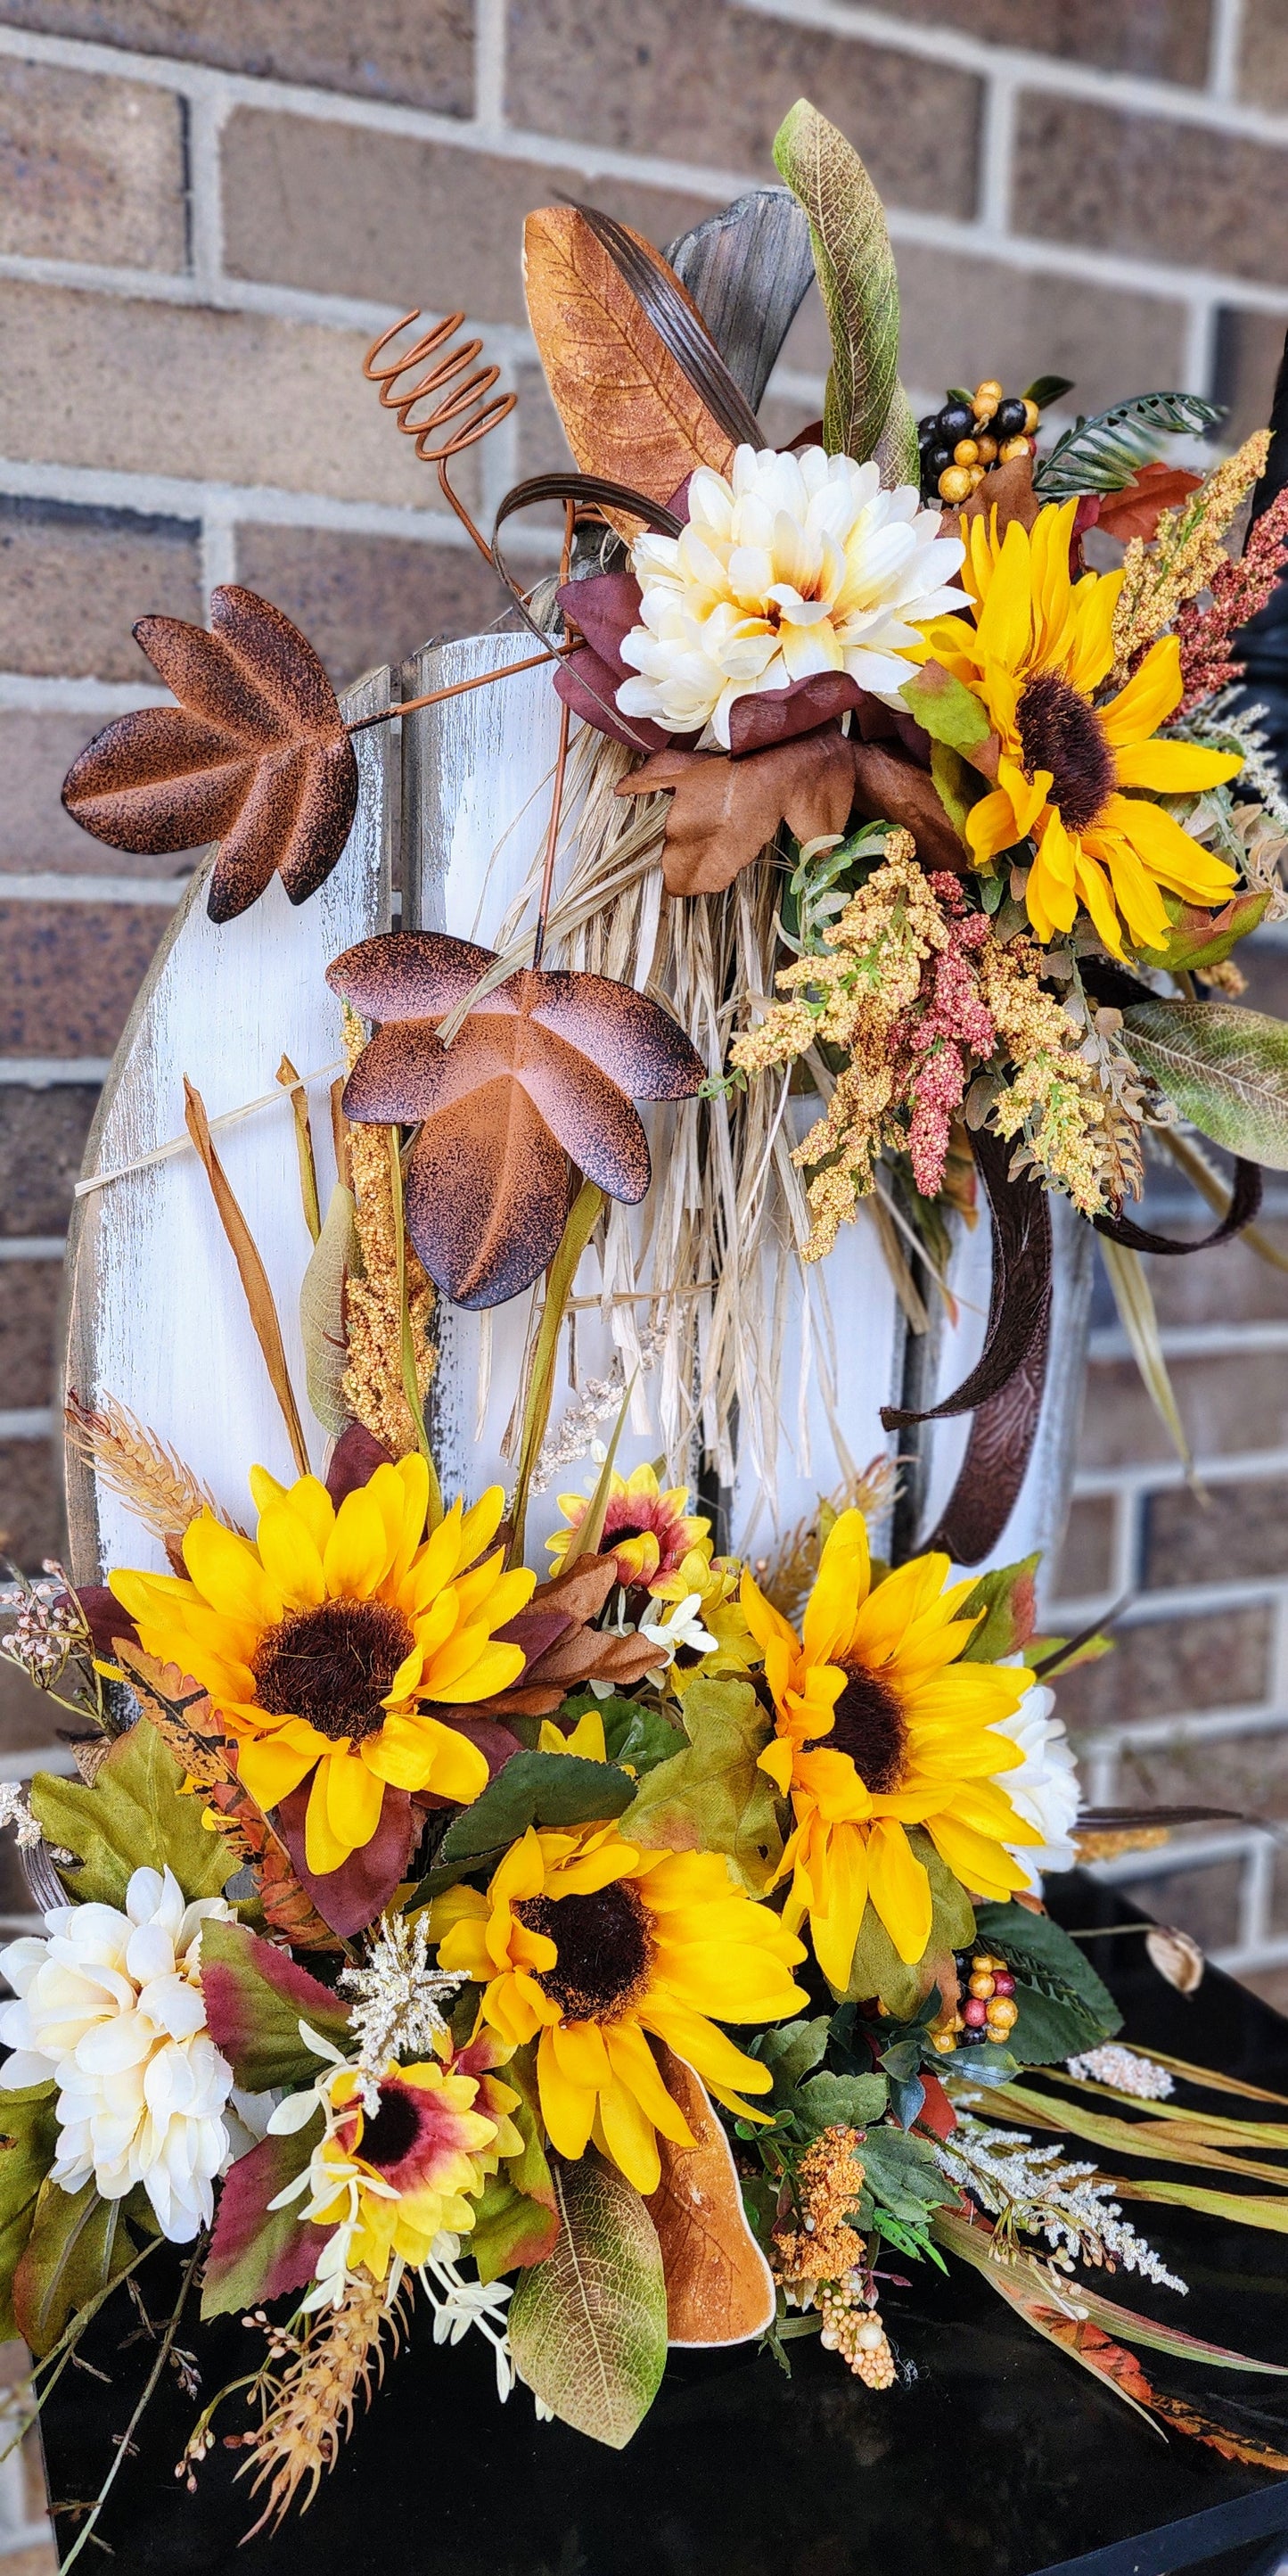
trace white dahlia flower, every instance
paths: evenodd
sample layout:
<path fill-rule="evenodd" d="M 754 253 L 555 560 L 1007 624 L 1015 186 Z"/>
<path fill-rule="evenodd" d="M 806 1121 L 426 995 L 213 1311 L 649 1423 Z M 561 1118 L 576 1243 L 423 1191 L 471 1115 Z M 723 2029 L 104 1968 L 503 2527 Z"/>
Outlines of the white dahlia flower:
<path fill-rule="evenodd" d="M 101 1902 L 52 1909 L 45 1916 L 48 1937 L 22 1937 L 0 1951 L 0 1968 L 19 1998 L 0 2009 L 0 2036 L 15 2052 L 0 2069 L 0 2087 L 11 2089 L 57 2080 L 60 2135 L 51 2177 L 72 2194 L 92 2177 L 102 2197 L 119 2200 L 141 2182 L 166 2238 L 189 2243 L 213 2215 L 212 2183 L 229 2157 L 231 2138 L 223 2116 L 232 2085 L 232 2069 L 208 2034 L 198 1965 L 202 1922 L 231 1916 L 219 1897 L 187 1905 L 172 1872 L 140 1867 L 130 1877 L 124 1912 Z"/>
<path fill-rule="evenodd" d="M 682 733 L 704 728 L 703 741 L 729 748 L 729 709 L 743 695 L 784 689 L 797 680 L 827 672 L 845 672 L 863 689 L 897 706 L 920 641 L 916 623 L 963 605 L 962 593 L 948 586 L 965 557 L 959 537 L 940 536 L 941 513 L 922 509 L 915 487 L 880 488 L 878 468 L 814 447 L 782 453 L 738 448 L 730 481 L 710 468 L 699 469 L 689 482 L 689 522 L 676 539 L 645 533 L 632 547 L 632 564 L 642 592 L 642 623 L 624 638 L 621 655 L 637 673 L 616 691 L 619 709 Z"/>
<path fill-rule="evenodd" d="M 1046 1685 L 1035 1685 L 1027 1692 L 1017 1711 L 994 1728 L 1021 1748 L 1023 1763 L 998 1775 L 999 1784 L 1024 1821 L 1042 1833 L 1042 1846 L 1016 1846 L 1013 1855 L 1037 1870 L 1058 1871 L 1073 1867 L 1076 1856 L 1070 1836 L 1079 1811 L 1080 1795 L 1076 1762 L 1063 1722 L 1054 1716 L 1055 1693 Z"/>

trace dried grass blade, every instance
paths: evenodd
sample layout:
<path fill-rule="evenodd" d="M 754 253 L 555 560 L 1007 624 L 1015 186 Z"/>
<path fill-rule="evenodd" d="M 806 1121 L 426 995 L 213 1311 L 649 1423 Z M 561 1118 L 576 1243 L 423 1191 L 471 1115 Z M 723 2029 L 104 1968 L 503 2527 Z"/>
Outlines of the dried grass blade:
<path fill-rule="evenodd" d="M 973 2266 L 1029 2327 L 1115 2392 L 1165 2439 L 1149 2410 L 1154 2393 L 1148 2379 L 1128 2351 L 1109 2337 L 1099 2325 L 1074 2313 L 1073 2302 L 1083 2306 L 1082 2286 L 1070 2291 L 1070 2309 L 1060 2306 L 1049 2282 L 1026 2255 L 1004 2263 L 991 2254 L 992 2231 L 977 2222 L 965 2221 L 942 2209 L 934 2214 L 931 2233 L 947 2250 Z"/>
<path fill-rule="evenodd" d="M 1288 2207 L 1270 2194 L 1244 2195 L 1157 2179 L 1141 2180 L 1104 2176 L 1112 2185 L 1115 2195 L 1125 2200 L 1156 2202 L 1186 2208 L 1224 2221 L 1253 2226 L 1272 2232 L 1288 2234 Z"/>
<path fill-rule="evenodd" d="M 184 1076 L 185 1118 L 190 1137 L 205 1170 L 220 1221 L 234 1256 L 251 1319 L 284 1420 L 299 1475 L 309 1475 L 311 1467 L 288 1370 L 276 1308 L 263 1262 L 212 1142 L 208 1117 L 201 1095 Z"/>
<path fill-rule="evenodd" d="M 1164 1357 L 1153 1298 L 1139 1254 L 1101 1236 L 1101 1250 L 1117 1310 L 1147 1392 L 1173 1443 L 1195 1497 L 1206 1502 L 1206 1493 L 1198 1477 Z"/>
<path fill-rule="evenodd" d="M 616 1453 L 626 1420 L 635 1381 L 634 1374 L 626 1387 L 605 1457 L 586 1512 L 571 1539 L 563 1559 L 564 1572 L 584 1554 L 596 1554 L 602 1539 Z"/>
<path fill-rule="evenodd" d="M 312 1240 L 316 1245 L 321 1231 L 321 1214 L 313 1144 L 306 1091 L 295 1067 L 284 1052 L 275 1079 L 289 1092 L 294 1120 L 303 1212 Z"/>
<path fill-rule="evenodd" d="M 558 1343 L 578 1265 L 604 1204 L 604 1194 L 595 1184 L 584 1180 L 569 1214 L 557 1253 L 547 1273 L 545 1302 L 531 1366 L 523 1416 L 512 1514 L 511 1560 L 517 1565 L 523 1562 L 526 1509 L 533 1470 L 545 1436 L 551 1406 Z"/>
<path fill-rule="evenodd" d="M 1152 2061 L 1200 2087 L 1248 2099 L 1272 2103 L 1288 2109 L 1288 2097 L 1212 2069 L 1200 2066 L 1168 2054 L 1151 2044 L 1148 2053 Z"/>
<path fill-rule="evenodd" d="M 1207 2136 L 1197 2115 L 1187 2133 L 1178 2137 L 1165 2121 L 1148 2118 L 1130 2122 L 1094 2112 L 1076 2100 L 1056 2104 L 1016 2083 L 990 2088 L 989 2104 L 1003 2119 L 1012 2118 L 1032 2126 L 1061 2132 L 1068 2130 L 1109 2152 L 1214 2169 L 1269 2182 L 1281 2190 L 1288 2190 L 1288 2170 L 1229 2154 L 1217 2135 Z"/>

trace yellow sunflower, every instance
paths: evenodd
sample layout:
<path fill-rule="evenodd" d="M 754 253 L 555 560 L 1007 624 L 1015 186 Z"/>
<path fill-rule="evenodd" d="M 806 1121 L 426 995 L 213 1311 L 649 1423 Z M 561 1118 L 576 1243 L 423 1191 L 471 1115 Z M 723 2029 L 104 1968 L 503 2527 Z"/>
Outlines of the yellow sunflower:
<path fill-rule="evenodd" d="M 656 2189 L 661 2172 L 656 2132 L 683 2145 L 693 2143 L 683 2115 L 666 2088 L 646 2034 L 664 2040 L 730 2108 L 754 2117 L 740 2094 L 770 2089 L 770 2071 L 738 2050 L 714 2022 L 763 2022 L 786 2018 L 808 2002 L 789 1974 L 805 1950 L 776 1914 L 735 1887 L 722 1855 L 637 1848 L 610 1822 L 565 1829 L 530 1828 L 506 1855 L 485 1893 L 460 1885 L 435 1900 L 430 1915 L 441 1967 L 460 1971 L 483 1987 L 479 2018 L 517 2046 L 538 2035 L 537 2070 L 543 2121 L 556 2152 L 576 2159 L 592 2140 L 644 2195 Z M 590 1731 L 570 1749 L 593 1753 Z"/>
<path fill-rule="evenodd" d="M 307 1475 L 287 1490 L 262 1468 L 252 1470 L 251 1487 L 260 1515 L 254 1544 L 205 1514 L 188 1527 L 182 1546 L 190 1580 L 126 1569 L 111 1575 L 111 1590 L 136 1621 L 144 1651 L 177 1666 L 206 1689 L 236 1744 L 239 1774 L 254 1801 L 267 1812 L 313 1772 L 306 1817 L 306 1859 L 311 1872 L 335 1871 L 377 1831 L 386 1784 L 469 1802 L 486 1786 L 487 1763 L 463 1734 L 422 1711 L 421 1701 L 474 1704 L 513 1684 L 524 1667 L 523 1650 L 494 1636 L 529 1599 L 536 1578 L 526 1570 L 504 1573 L 502 1552 L 483 1556 L 503 1513 L 502 1488 L 494 1487 L 468 1512 L 457 1502 L 426 1540 L 429 1470 L 415 1455 L 381 1467 L 336 1510 L 320 1481 Z"/>
<path fill-rule="evenodd" d="M 1125 686 L 1103 705 L 1094 702 L 1113 665 L 1112 621 L 1123 574 L 1070 576 L 1070 545 L 1076 502 L 1043 508 L 1030 531 L 1013 519 L 999 539 L 996 511 L 971 523 L 962 578 L 975 605 L 975 623 L 956 616 L 933 620 L 923 629 L 931 654 L 981 700 L 1000 743 L 996 784 L 970 811 L 966 833 L 976 864 L 982 868 L 1031 834 L 1038 845 L 1025 896 L 1032 924 L 1041 940 L 1071 928 L 1081 901 L 1106 948 L 1122 955 L 1120 918 L 1136 948 L 1164 945 L 1170 928 L 1160 888 L 1202 907 L 1221 904 L 1236 885 L 1233 871 L 1192 838 L 1142 790 L 1169 795 L 1200 790 L 1237 775 L 1240 757 L 1154 737 L 1183 695 L 1177 638 L 1159 637 Z"/>
<path fill-rule="evenodd" d="M 662 1489 L 653 1466 L 638 1466 L 628 1478 L 612 1474 L 600 1551 L 615 1555 L 620 1584 L 660 1593 L 688 1555 L 698 1549 L 708 1563 L 711 1555 L 710 1521 L 688 1513 L 689 1494 L 686 1488 Z M 559 1572 L 571 1538 L 589 1509 L 588 1497 L 567 1493 L 558 1499 L 568 1525 L 545 1542 L 554 1562 L 551 1572 Z"/>
<path fill-rule="evenodd" d="M 866 1903 L 869 1899 L 904 1962 L 923 1957 L 932 1927 L 929 1875 L 908 1840 L 907 1825 L 923 1826 L 949 1868 L 969 1890 L 997 1900 L 1030 1883 L 1030 1874 L 1003 1846 L 1039 1842 L 1040 1834 L 1019 1816 L 995 1777 L 1023 1759 L 1018 1747 L 994 1730 L 1016 1711 L 1033 1678 L 1026 1670 L 959 1660 L 977 1622 L 957 1615 L 974 1586 L 972 1577 L 944 1588 L 951 1561 L 936 1553 L 909 1561 L 873 1589 L 864 1516 L 853 1508 L 841 1514 L 829 1534 L 804 1614 L 801 1638 L 745 1575 L 742 1598 L 749 1622 L 763 1649 L 778 1731 L 759 1761 L 792 1807 L 794 1822 L 778 1875 L 793 1875 L 783 1920 L 794 1929 L 808 1913 L 815 1954 L 834 1989 L 845 1991 Z"/>

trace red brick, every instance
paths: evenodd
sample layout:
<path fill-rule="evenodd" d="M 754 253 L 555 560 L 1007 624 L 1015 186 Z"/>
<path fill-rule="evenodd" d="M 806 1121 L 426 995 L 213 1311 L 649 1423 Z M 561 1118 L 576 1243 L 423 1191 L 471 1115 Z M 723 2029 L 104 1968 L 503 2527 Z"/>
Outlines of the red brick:
<path fill-rule="evenodd" d="M 131 625 L 143 614 L 159 612 L 201 623 L 203 612 L 196 524 L 114 510 L 90 509 L 0 496 L 0 668 L 50 675 L 88 675 L 157 686 L 156 674 L 132 638 Z"/>
<path fill-rule="evenodd" d="M 511 0 L 507 62 L 508 111 L 514 123 L 632 151 L 772 176 L 772 138 L 792 102 L 802 94 L 815 99 L 854 142 L 889 203 L 968 216 L 975 205 L 980 84 L 970 75 L 883 47 L 743 12 L 735 5 L 695 8 L 690 0 L 654 0 L 642 11 L 637 0 Z"/>
<path fill-rule="evenodd" d="M 1042 237 L 1279 284 L 1288 273 L 1283 244 L 1283 217 L 1288 205 L 1288 163 L 1276 147 L 1196 124 L 1173 125 L 1163 118 L 1110 112 L 1103 104 L 1032 93 L 1020 100 L 1015 151 L 1014 220 L 1018 230 Z"/>
<path fill-rule="evenodd" d="M 0 1052 L 12 1056 L 100 1057 L 112 1052 L 167 919 L 158 906 L 22 903 L 0 903 L 0 942 L 5 1000 L 0 1030 Z"/>
<path fill-rule="evenodd" d="M 1195 1454 L 1208 1456 L 1288 1445 L 1288 1374 L 1281 1355 L 1271 1351 L 1169 1360 L 1169 1370 L 1183 1422 Z M 1100 1467 L 1173 1458 L 1170 1437 L 1155 1412 L 1132 1360 L 1094 1363 L 1089 1373 L 1080 1451 L 1082 1465 Z"/>
<path fill-rule="evenodd" d="M 521 269 L 523 222 L 528 211 L 570 197 L 593 203 L 643 232 L 661 247 L 712 211 L 709 201 L 601 178 L 590 181 L 575 170 L 476 153 L 467 149 L 242 108 L 231 116 L 223 144 L 227 267 L 238 275 L 442 312 L 461 308 L 480 320 L 525 322 Z"/>
<path fill-rule="evenodd" d="M 1241 94 L 1259 108 L 1278 110 L 1288 109 L 1288 23 L 1280 0 L 1244 0 L 1240 77 Z"/>
<path fill-rule="evenodd" d="M 89 1085 L 57 1085 L 37 1089 L 0 1085 L 0 1234 L 6 1237 L 61 1234 L 70 1213 L 74 1183 L 81 1170 L 86 1139 L 98 1096 Z"/>
<path fill-rule="evenodd" d="M 1217 1796 L 1222 1805 L 1252 1814 L 1288 1815 L 1288 1735 L 1287 1731 L 1221 1738 L 1216 1744 L 1201 1739 L 1156 1750 L 1132 1752 L 1123 1757 L 1115 1797 L 1128 1804 L 1167 1805 L 1198 1805 Z"/>
<path fill-rule="evenodd" d="M 1143 1913 L 1188 1933 L 1208 1952 L 1234 1945 L 1239 1933 L 1239 1895 L 1244 1865 L 1237 1860 L 1168 1873 L 1127 1884 L 1120 1890 L 1126 1902 L 1139 1905 Z"/>
<path fill-rule="evenodd" d="M 1057 1601 L 1089 1598 L 1105 1592 L 1113 1581 L 1115 1506 L 1108 1498 L 1081 1498 L 1073 1502 L 1057 1563 L 1052 1597 Z"/>
<path fill-rule="evenodd" d="M 166 90 L 8 58 L 0 63 L 0 253 L 172 270 L 186 266 L 185 156 L 181 101 Z"/>
<path fill-rule="evenodd" d="M 62 1278 L 62 1264 L 48 1261 L 7 1260 L 0 1271 L 0 1387 L 6 1408 L 42 1407 L 50 1402 L 54 1375 L 54 1329 Z"/>
<path fill-rule="evenodd" d="M 908 23 L 954 28 L 974 38 L 1106 68 L 1203 87 L 1206 79 L 1210 37 L 1208 0 L 1053 0 L 984 0 L 903 0 L 898 15 Z"/>
<path fill-rule="evenodd" d="M 243 527 L 237 534 L 238 577 L 282 606 L 308 635 L 340 688 L 371 667 L 399 661 L 428 640 L 472 633 L 490 627 L 509 606 L 509 595 L 473 549 L 447 548 L 328 532 L 257 526 Z"/>
<path fill-rule="evenodd" d="M 1184 1487 L 1151 1495 L 1146 1509 L 1145 1582 L 1152 1589 L 1214 1581 L 1237 1581 L 1288 1577 L 1288 1485 L 1273 1479 L 1212 1483 L 1203 1506 Z"/>
<path fill-rule="evenodd" d="M 56 1727 L 66 1722 L 66 1713 L 35 1689 L 23 1674 L 10 1664 L 0 1659 L 0 1752 L 7 1753 L 21 1749 L 48 1746 L 54 1741 Z M 0 1859 L 14 1849 L 7 1833 L 0 1844 Z M 0 1909 L 9 1909 L 9 1893 L 0 1886 Z"/>
<path fill-rule="evenodd" d="M 0 1440 L 0 1550 L 27 1572 L 38 1571 L 46 1557 L 61 1558 L 65 1545 L 62 1496 L 54 1444 L 46 1439 Z"/>
<path fill-rule="evenodd" d="M 1210 1615 L 1191 1614 L 1149 1621 L 1118 1630 L 1114 1652 L 1067 1674 L 1057 1685 L 1059 1713 L 1072 1731 L 1121 1725 L 1136 1719 L 1235 1706 L 1255 1706 L 1265 1698 L 1269 1683 L 1273 1620 L 1270 1607 L 1258 1604 Z"/>
<path fill-rule="evenodd" d="M 208 63 L 228 70 L 385 99 L 467 117 L 473 109 L 473 13 L 468 0 L 328 0 L 200 0 L 5 0 L 5 23 L 149 53 Z"/>
<path fill-rule="evenodd" d="M 1184 1257 L 1146 1257 L 1147 1273 L 1159 1320 L 1164 1326 L 1247 1320 L 1288 1320 L 1288 1273 L 1271 1265 L 1243 1239 L 1239 1239 Z M 1202 1221 L 1168 1216 L 1166 1231 L 1178 1238 L 1202 1235 L 1216 1220 L 1205 1210 Z M 1261 1221 L 1260 1229 L 1288 1260 L 1288 1221 L 1273 1218 Z"/>

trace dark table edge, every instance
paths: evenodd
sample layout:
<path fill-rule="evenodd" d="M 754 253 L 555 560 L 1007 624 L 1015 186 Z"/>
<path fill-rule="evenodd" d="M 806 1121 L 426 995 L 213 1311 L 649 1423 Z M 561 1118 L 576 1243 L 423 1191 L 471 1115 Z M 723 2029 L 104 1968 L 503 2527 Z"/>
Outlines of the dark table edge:
<path fill-rule="evenodd" d="M 1273 2485 L 1170 2524 L 1034 2572 L 1034 2576 L 1177 2576 L 1177 2572 L 1197 2567 L 1223 2551 L 1253 2540 L 1288 2532 L 1288 2479 L 1277 2479 Z"/>

